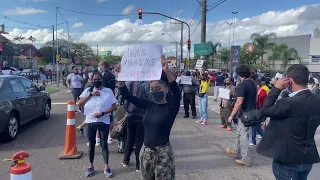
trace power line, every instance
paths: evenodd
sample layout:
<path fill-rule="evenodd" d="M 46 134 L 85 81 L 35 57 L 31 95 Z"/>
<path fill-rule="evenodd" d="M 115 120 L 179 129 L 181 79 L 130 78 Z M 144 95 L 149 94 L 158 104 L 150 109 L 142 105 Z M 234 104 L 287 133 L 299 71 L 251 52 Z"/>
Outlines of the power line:
<path fill-rule="evenodd" d="M 200 15 L 200 5 L 198 5 L 195 13 L 194 14 L 194 15 L 190 24 L 190 32 L 191 30 L 194 26 L 196 21 L 195 22 L 196 18 L 198 22 L 199 21 Z M 188 33 L 187 31 L 184 35 L 184 38 L 182 39 L 186 39 L 188 35 Z"/>
<path fill-rule="evenodd" d="M 7 16 L 1 16 L 2 18 L 18 23 L 28 25 L 35 27 L 42 28 L 46 28 L 54 26 L 53 25 L 49 26 L 42 26 L 26 22 L 27 21 L 22 21 L 11 18 Z"/>
<path fill-rule="evenodd" d="M 31 29 L 29 30 L 36 29 L 42 29 L 42 28 L 35 28 L 21 27 L 7 27 L 7 26 L 4 28 L 13 29 L 28 29 L 26 30 Z M 60 25 L 67 23 L 65 22 L 61 23 L 57 24 Z M 47 29 L 48 28 L 44 28 L 43 29 Z M 48 25 L 48 27 L 49 27 L 49 26 Z M 51 27 L 52 29 L 52 26 Z"/>
<path fill-rule="evenodd" d="M 217 2 L 210 6 L 213 6 L 208 8 L 210 9 L 207 9 L 207 12 L 213 9 L 226 1 L 227 0 L 221 0 Z"/>
<path fill-rule="evenodd" d="M 57 7 L 57 10 L 59 13 L 62 19 L 66 22 L 68 22 L 66 20 L 62 15 L 59 9 Z"/>
<path fill-rule="evenodd" d="M 112 17 L 117 16 L 123 16 L 121 17 L 125 16 L 129 16 L 136 15 L 139 13 L 135 13 L 124 15 L 118 15 L 120 14 L 116 15 L 109 14 L 109 15 L 104 14 L 100 14 L 90 13 L 78 11 L 67 9 L 59 7 L 56 8 L 71 12 L 81 14 L 95 16 L 114 16 Z"/>

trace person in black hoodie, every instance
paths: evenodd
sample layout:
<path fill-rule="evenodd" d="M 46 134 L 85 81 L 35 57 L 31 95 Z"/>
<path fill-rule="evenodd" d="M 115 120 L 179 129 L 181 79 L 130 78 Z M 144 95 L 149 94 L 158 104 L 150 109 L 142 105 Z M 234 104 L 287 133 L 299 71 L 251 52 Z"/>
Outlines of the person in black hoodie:
<path fill-rule="evenodd" d="M 314 138 L 316 129 L 317 129 L 320 123 L 320 111 L 318 111 L 320 104 L 320 97 L 311 93 L 307 86 L 308 82 L 308 68 L 300 64 L 296 64 L 289 67 L 287 71 L 287 78 L 279 79 L 271 90 L 261 110 L 262 115 L 271 118 L 263 137 L 257 148 L 257 152 L 262 155 L 273 159 L 272 169 L 276 180 L 307 180 L 307 177 L 312 168 L 313 164 L 320 162 L 319 156 Z M 282 98 L 277 101 L 279 95 L 283 89 L 288 89 L 291 93 L 286 97 Z"/>

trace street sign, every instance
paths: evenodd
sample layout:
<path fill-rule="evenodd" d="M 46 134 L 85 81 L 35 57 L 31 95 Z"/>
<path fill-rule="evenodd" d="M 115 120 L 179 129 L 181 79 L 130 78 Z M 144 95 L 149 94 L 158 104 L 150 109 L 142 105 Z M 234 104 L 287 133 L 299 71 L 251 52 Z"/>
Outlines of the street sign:
<path fill-rule="evenodd" d="M 197 56 L 206 55 L 210 55 L 211 53 L 211 48 L 209 43 L 202 43 L 200 44 L 194 44 L 194 55 Z"/>
<path fill-rule="evenodd" d="M 197 62 L 195 66 L 195 69 L 202 69 L 203 63 L 204 65 L 204 60 L 197 60 Z"/>
<path fill-rule="evenodd" d="M 112 52 L 110 51 L 99 51 L 99 55 L 102 56 L 111 56 L 112 54 Z"/>
<path fill-rule="evenodd" d="M 186 64 L 189 68 L 190 64 L 190 60 L 188 60 L 190 59 L 186 60 Z"/>
<path fill-rule="evenodd" d="M 237 70 L 236 69 L 240 64 L 240 46 L 231 46 L 231 59 L 232 61 L 231 66 L 233 71 Z"/>

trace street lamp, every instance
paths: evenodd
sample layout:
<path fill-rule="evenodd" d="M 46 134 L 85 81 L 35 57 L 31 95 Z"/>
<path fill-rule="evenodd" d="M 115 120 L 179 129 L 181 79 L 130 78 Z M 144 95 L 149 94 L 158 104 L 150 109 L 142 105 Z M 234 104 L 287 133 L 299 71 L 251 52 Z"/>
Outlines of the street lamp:
<path fill-rule="evenodd" d="M 226 23 L 230 26 L 229 30 L 230 28 L 229 35 L 229 47 L 231 47 L 231 27 L 233 23 L 231 21 L 230 23 Z"/>
<path fill-rule="evenodd" d="M 234 37 L 235 23 L 235 15 L 239 13 L 237 12 L 232 12 L 233 16 L 233 46 L 234 44 Z"/>
<path fill-rule="evenodd" d="M 174 43 L 176 46 L 176 67 L 178 67 L 178 65 L 180 70 L 180 62 L 178 64 L 178 57 L 177 59 L 178 53 L 177 45 L 179 44 L 174 37 L 167 33 L 162 33 L 162 35 L 167 35 L 171 37 L 174 41 L 175 42 L 171 42 L 169 43 Z"/>

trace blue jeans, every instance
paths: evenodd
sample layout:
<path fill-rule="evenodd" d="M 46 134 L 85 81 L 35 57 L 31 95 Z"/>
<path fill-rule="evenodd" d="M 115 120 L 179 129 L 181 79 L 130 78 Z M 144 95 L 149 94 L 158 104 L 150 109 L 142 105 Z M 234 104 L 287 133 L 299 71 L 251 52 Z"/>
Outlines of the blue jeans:
<path fill-rule="evenodd" d="M 208 96 L 206 93 L 203 97 L 199 97 L 199 108 L 200 116 L 201 120 L 205 121 L 207 120 L 207 116 L 208 100 Z"/>
<path fill-rule="evenodd" d="M 264 133 L 261 127 L 262 127 L 262 124 L 257 124 L 259 125 L 253 126 L 251 128 L 252 132 L 251 133 L 251 140 L 250 138 L 252 144 L 256 145 L 256 136 L 257 132 L 260 136 L 263 136 Z"/>
<path fill-rule="evenodd" d="M 276 179 L 277 180 L 307 180 L 308 175 L 310 172 L 312 168 L 313 164 L 304 164 L 300 165 L 290 164 L 285 164 L 281 162 L 274 160 L 273 159 L 272 170 L 273 168 L 273 173 Z"/>

